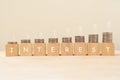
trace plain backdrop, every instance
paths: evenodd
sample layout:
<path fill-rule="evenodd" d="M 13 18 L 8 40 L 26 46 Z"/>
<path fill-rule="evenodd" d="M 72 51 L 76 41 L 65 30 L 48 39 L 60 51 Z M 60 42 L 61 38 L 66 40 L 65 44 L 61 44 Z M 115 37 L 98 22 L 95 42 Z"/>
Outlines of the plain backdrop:
<path fill-rule="evenodd" d="M 9 41 L 16 41 L 20 42 L 21 39 L 31 39 L 32 41 L 33 42 L 35 38 L 45 38 L 46 42 L 49 37 L 58 37 L 60 42 L 61 42 L 61 38 L 66 36 L 68 37 L 72 36 L 74 40 L 74 36 L 79 35 L 85 35 L 86 37 L 86 43 L 88 40 L 87 38 L 89 34 L 91 34 L 95 33 L 99 34 L 99 40 L 101 43 L 102 37 L 102 32 L 104 32 L 108 31 L 113 32 L 113 41 L 115 44 L 117 50 L 120 49 L 120 0 L 0 0 L 0 50 L 4 50 L 5 46 L 5 44 Z"/>

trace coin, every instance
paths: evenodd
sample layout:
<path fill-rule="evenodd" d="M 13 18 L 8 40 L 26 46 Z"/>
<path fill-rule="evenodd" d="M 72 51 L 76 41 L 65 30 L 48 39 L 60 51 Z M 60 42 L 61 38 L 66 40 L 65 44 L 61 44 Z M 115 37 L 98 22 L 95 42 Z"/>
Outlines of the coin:
<path fill-rule="evenodd" d="M 62 42 L 65 43 L 71 43 L 72 41 L 72 37 L 64 37 L 63 39 L 62 37 Z"/>
<path fill-rule="evenodd" d="M 28 40 L 24 39 L 26 40 L 21 40 L 21 43 L 31 43 L 31 40 Z"/>
<path fill-rule="evenodd" d="M 49 43 L 58 43 L 58 38 L 49 38 Z"/>
<path fill-rule="evenodd" d="M 44 39 L 35 39 L 35 43 L 44 43 Z"/>
<path fill-rule="evenodd" d="M 89 43 L 98 43 L 98 34 L 90 34 L 89 37 Z"/>
<path fill-rule="evenodd" d="M 85 37 L 83 36 L 75 36 L 75 42 L 85 42 Z"/>
<path fill-rule="evenodd" d="M 111 43 L 112 41 L 112 32 L 103 32 L 103 37 L 102 42 L 107 43 Z"/>
<path fill-rule="evenodd" d="M 8 42 L 8 44 L 17 44 L 17 42 Z"/>

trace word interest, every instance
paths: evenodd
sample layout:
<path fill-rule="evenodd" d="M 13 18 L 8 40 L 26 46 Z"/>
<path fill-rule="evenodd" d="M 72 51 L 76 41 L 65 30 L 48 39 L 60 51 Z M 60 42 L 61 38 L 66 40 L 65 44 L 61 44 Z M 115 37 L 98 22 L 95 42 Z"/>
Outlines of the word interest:
<path fill-rule="evenodd" d="M 75 41 L 73 44 L 72 39 L 71 37 L 63 37 L 62 39 L 62 43 L 60 43 L 58 42 L 58 38 L 50 38 L 48 39 L 48 43 L 46 43 L 45 44 L 44 39 L 36 39 L 34 40 L 34 44 L 31 43 L 31 40 L 21 40 L 21 43 L 19 44 L 16 42 L 8 42 L 8 44 L 6 46 L 6 56 L 114 56 L 114 43 L 112 43 L 112 33 L 110 32 L 104 32 L 103 34 L 102 43 L 99 43 L 98 40 L 98 34 L 90 34 L 89 37 L 88 43 L 85 42 L 85 37 L 83 36 L 75 36 Z"/>

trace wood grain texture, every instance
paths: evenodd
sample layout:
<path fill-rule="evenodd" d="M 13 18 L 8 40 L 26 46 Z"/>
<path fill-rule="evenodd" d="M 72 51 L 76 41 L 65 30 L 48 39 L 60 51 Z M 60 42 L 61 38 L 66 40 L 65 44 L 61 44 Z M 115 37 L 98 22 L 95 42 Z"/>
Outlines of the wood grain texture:
<path fill-rule="evenodd" d="M 1 72 L 0 80 L 82 80 L 80 79 L 85 80 L 119 80 L 120 78 L 120 56 L 112 56 L 108 57 L 100 56 L 64 56 L 55 56 L 57 57 L 45 56 L 46 57 L 42 56 L 36 57 L 37 56 L 32 56 L 26 57 L 21 56 L 17 57 L 0 57 L 0 74 Z"/>
<path fill-rule="evenodd" d="M 87 44 L 85 43 L 74 43 L 74 55 L 77 56 L 83 56 L 87 55 Z M 78 49 L 81 48 L 81 50 Z"/>
<path fill-rule="evenodd" d="M 73 49 L 74 51 L 73 47 L 73 43 L 61 43 L 61 55 L 64 56 L 73 56 Z"/>
<path fill-rule="evenodd" d="M 20 46 L 20 56 L 32 56 L 32 44 L 30 43 L 21 43 Z"/>
<path fill-rule="evenodd" d="M 33 43 L 33 48 L 34 48 L 33 52 L 33 56 L 45 56 L 46 54 L 46 44 L 44 43 L 35 43 L 34 45 Z"/>
<path fill-rule="evenodd" d="M 115 47 L 113 43 L 102 43 L 102 54 L 105 56 L 114 56 L 115 54 L 114 55 L 115 51 Z M 108 48 L 108 49 L 107 50 L 107 48 Z"/>
<path fill-rule="evenodd" d="M 59 56 L 60 48 L 60 44 L 58 43 L 50 43 L 48 44 L 47 45 L 47 56 Z"/>
<path fill-rule="evenodd" d="M 89 56 L 100 56 L 100 43 L 87 43 L 87 51 Z"/>
<path fill-rule="evenodd" d="M 5 46 L 5 49 L 6 49 L 6 56 L 18 56 L 19 55 L 19 45 L 18 44 L 8 44 Z M 11 50 L 12 49 L 12 50 Z M 12 52 L 11 52 L 12 51 Z"/>

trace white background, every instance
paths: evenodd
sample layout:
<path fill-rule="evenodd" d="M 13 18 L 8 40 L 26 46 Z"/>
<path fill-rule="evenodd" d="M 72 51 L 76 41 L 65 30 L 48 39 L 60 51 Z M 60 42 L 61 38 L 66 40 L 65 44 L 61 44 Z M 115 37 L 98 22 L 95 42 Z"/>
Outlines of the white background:
<path fill-rule="evenodd" d="M 120 0 L 0 0 L 0 47 L 1 50 L 4 50 L 5 45 L 8 41 L 12 41 L 16 40 L 19 41 L 24 38 L 30 38 L 33 40 L 34 38 L 41 37 L 45 38 L 47 42 L 47 38 L 51 37 L 55 37 L 55 36 L 59 37 L 59 38 L 61 42 L 61 38 L 65 36 L 71 36 L 74 38 L 75 35 L 85 35 L 87 38 L 87 35 L 92 33 L 96 33 L 100 34 L 100 43 L 101 41 L 101 36 L 102 32 L 106 31 L 110 31 L 114 33 L 114 41 L 117 50 L 120 49 L 120 39 L 119 35 L 120 31 L 120 5 Z M 40 36 L 34 36 L 39 33 L 41 33 L 44 35 Z M 30 36 L 25 37 L 26 33 L 27 35 L 29 34 Z M 96 24 L 96 27 L 92 26 Z M 56 35 L 54 34 L 57 33 Z"/>

